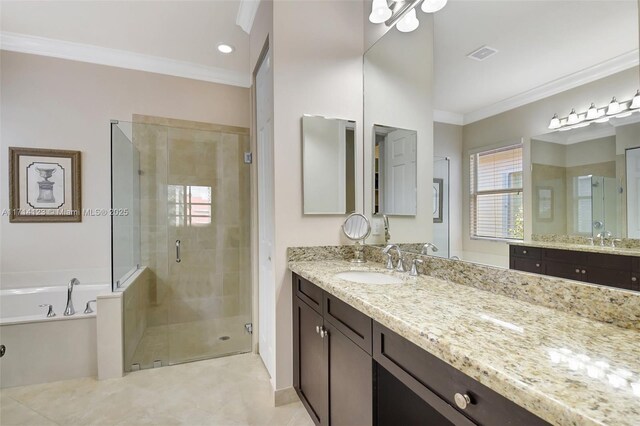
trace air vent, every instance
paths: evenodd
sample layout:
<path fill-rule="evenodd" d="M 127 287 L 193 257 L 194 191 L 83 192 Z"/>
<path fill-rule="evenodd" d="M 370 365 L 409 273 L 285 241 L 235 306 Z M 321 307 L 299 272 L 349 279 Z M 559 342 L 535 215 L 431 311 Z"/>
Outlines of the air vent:
<path fill-rule="evenodd" d="M 470 58 L 479 61 L 483 61 L 497 53 L 498 51 L 497 49 L 487 46 L 483 46 L 467 55 Z"/>

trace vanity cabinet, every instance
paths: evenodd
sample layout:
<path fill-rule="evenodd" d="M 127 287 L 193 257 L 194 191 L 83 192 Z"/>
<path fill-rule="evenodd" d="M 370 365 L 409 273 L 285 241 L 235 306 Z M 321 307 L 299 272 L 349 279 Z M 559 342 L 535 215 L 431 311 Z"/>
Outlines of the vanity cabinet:
<path fill-rule="evenodd" d="M 317 425 L 349 425 L 372 424 L 372 402 L 373 374 L 371 354 L 371 319 L 302 278 L 294 275 L 294 298 L 293 302 L 294 314 L 293 328 L 294 366 L 294 387 L 311 417 Z"/>
<path fill-rule="evenodd" d="M 632 290 L 640 291 L 639 281 L 640 283 L 639 257 L 600 253 L 511 245 L 510 250 L 510 269 L 541 274 L 568 279 Z"/>
<path fill-rule="evenodd" d="M 337 298 L 297 275 L 293 273 L 293 329 L 294 387 L 311 417 L 317 425 L 369 425 L 386 426 L 427 424 L 426 425 L 547 425 L 544 421 L 501 395 L 483 385 Z"/>

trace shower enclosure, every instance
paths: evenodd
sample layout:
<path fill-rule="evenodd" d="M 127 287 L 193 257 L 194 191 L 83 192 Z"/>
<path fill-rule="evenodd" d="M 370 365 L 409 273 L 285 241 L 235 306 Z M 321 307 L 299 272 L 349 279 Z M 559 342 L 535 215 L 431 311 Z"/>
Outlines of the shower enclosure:
<path fill-rule="evenodd" d="M 134 276 L 136 304 L 130 308 L 125 297 L 124 315 L 125 329 L 137 328 L 139 339 L 125 341 L 125 370 L 154 367 L 250 351 L 251 341 L 250 220 L 250 170 L 243 160 L 245 151 L 249 151 L 249 129 L 135 115 L 132 123 L 112 122 L 112 254 L 114 291 L 126 289 Z"/>
<path fill-rule="evenodd" d="M 434 211 L 433 236 L 433 243 L 438 247 L 438 251 L 430 253 L 434 256 L 450 258 L 450 230 L 449 207 L 450 169 L 450 159 L 446 157 L 434 157 L 433 178 L 433 206 Z"/>

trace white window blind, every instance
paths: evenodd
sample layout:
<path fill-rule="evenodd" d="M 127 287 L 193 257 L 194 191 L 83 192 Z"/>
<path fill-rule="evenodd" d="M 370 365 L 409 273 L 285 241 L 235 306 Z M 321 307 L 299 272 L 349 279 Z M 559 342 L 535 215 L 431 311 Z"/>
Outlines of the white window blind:
<path fill-rule="evenodd" d="M 522 144 L 508 146 L 476 153 L 470 156 L 470 216 L 471 220 L 470 227 L 471 237 L 476 238 L 507 239 L 515 239 L 522 240 L 524 235 L 523 207 L 522 156 L 523 151 Z"/>

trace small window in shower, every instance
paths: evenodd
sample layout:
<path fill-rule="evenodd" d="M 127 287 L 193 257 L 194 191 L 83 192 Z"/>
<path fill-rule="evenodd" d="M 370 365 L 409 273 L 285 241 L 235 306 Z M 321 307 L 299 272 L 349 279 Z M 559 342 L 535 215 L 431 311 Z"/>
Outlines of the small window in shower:
<path fill-rule="evenodd" d="M 212 210 L 212 188 L 207 186 L 175 185 L 168 185 L 169 216 L 170 224 L 174 226 L 202 226 L 211 224 Z"/>

